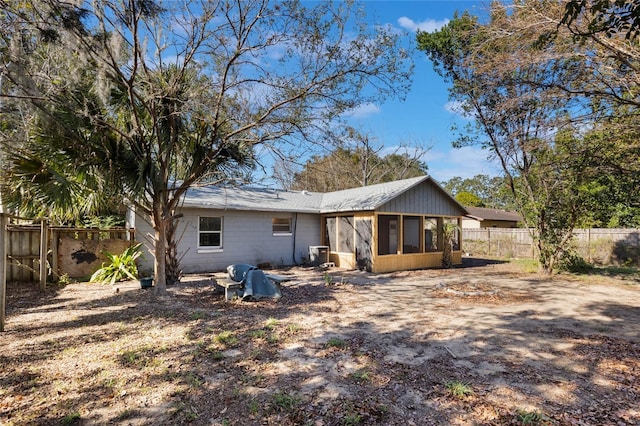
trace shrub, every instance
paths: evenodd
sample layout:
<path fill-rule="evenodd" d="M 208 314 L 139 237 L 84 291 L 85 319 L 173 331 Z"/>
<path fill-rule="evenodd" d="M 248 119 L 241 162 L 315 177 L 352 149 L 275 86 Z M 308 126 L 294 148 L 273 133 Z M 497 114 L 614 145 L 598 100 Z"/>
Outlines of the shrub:
<path fill-rule="evenodd" d="M 327 341 L 326 346 L 329 347 L 334 347 L 342 349 L 346 346 L 346 342 L 341 339 L 336 337 L 332 337 Z"/>
<path fill-rule="evenodd" d="M 454 397 L 461 399 L 474 394 L 474 392 L 470 385 L 460 381 L 456 380 L 457 381 L 446 382 L 445 386 L 449 394 Z"/>
<path fill-rule="evenodd" d="M 120 255 L 116 255 L 105 251 L 104 254 L 111 263 L 103 263 L 101 268 L 96 271 L 90 278 L 90 282 L 100 282 L 112 284 L 118 281 L 129 279 L 138 279 L 138 271 L 136 261 L 141 255 L 140 247 L 142 246 L 142 242 L 129 247 Z"/>
<path fill-rule="evenodd" d="M 589 272 L 593 269 L 593 265 L 588 262 L 575 252 L 576 251 L 571 250 L 564 253 L 560 259 L 558 266 L 558 270 L 573 273 L 585 273 Z"/>

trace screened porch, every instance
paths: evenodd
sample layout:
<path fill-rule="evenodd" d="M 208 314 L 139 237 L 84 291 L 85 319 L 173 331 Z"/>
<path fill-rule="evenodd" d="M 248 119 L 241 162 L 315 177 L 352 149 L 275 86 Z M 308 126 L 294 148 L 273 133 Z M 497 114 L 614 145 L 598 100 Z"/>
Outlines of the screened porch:
<path fill-rule="evenodd" d="M 444 227 L 448 224 L 456 225 L 452 241 L 454 263 L 461 263 L 461 217 L 428 216 L 409 214 L 385 214 L 369 212 L 350 215 L 327 215 L 323 217 L 323 240 L 330 252 L 330 260 L 340 267 L 355 268 L 376 272 L 433 267 L 441 266 L 444 244 Z"/>

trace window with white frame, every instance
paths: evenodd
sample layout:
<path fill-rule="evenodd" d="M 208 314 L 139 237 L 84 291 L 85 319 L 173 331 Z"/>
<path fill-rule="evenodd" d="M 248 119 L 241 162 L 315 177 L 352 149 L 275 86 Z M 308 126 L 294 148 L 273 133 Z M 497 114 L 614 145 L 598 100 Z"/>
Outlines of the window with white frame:
<path fill-rule="evenodd" d="M 272 229 L 273 235 L 292 235 L 292 223 L 291 218 L 272 218 Z"/>
<path fill-rule="evenodd" d="M 201 248 L 222 248 L 222 229 L 223 217 L 200 217 L 199 222 L 198 235 L 199 239 L 198 246 Z"/>

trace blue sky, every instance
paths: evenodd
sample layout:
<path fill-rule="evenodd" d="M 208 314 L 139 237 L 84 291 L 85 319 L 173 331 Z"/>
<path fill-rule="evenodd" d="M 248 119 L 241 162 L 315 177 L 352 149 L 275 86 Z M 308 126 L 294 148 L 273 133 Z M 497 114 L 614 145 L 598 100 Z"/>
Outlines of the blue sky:
<path fill-rule="evenodd" d="M 390 149 L 402 142 L 413 144 L 419 143 L 431 148 L 425 158 L 431 176 L 441 182 L 456 176 L 464 178 L 472 177 L 478 174 L 495 175 L 500 174 L 499 167 L 494 163 L 487 161 L 488 152 L 477 147 L 453 148 L 452 144 L 455 134 L 450 128 L 455 122 L 463 126 L 466 120 L 450 110 L 446 83 L 434 71 L 431 63 L 424 53 L 415 49 L 415 32 L 419 29 L 426 31 L 431 31 L 440 27 L 453 17 L 455 11 L 469 10 L 474 14 L 482 14 L 488 2 L 479 1 L 445 1 L 419 0 L 405 1 L 369 0 L 364 2 L 371 24 L 386 24 L 408 33 L 405 42 L 414 52 L 415 73 L 413 79 L 412 89 L 404 101 L 391 101 L 378 105 L 370 105 L 358 112 L 352 119 L 356 127 L 374 137 Z"/>

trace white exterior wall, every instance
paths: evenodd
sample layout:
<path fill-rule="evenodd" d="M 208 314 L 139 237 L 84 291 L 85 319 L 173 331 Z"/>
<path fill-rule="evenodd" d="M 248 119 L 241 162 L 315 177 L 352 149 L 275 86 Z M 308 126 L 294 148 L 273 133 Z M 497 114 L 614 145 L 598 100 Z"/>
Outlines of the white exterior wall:
<path fill-rule="evenodd" d="M 177 235 L 179 239 L 179 255 L 185 253 L 181 260 L 181 266 L 184 273 L 193 273 L 212 272 L 224 270 L 228 265 L 243 263 L 256 265 L 260 263 L 269 263 L 273 266 L 290 265 L 303 262 L 303 258 L 308 258 L 310 246 L 319 245 L 321 241 L 320 230 L 320 215 L 313 214 L 278 212 L 259 212 L 204 209 L 189 208 L 181 211 L 184 215 L 179 222 Z M 214 217 L 219 216 L 223 218 L 222 233 L 222 249 L 198 248 L 198 225 L 200 216 Z M 292 235 L 274 235 L 272 231 L 272 218 L 292 218 Z M 150 226 L 141 216 L 136 216 L 136 239 L 149 247 L 149 240 L 145 236 L 153 233 Z M 153 257 L 146 252 L 140 270 L 153 271 Z"/>
<path fill-rule="evenodd" d="M 481 228 L 481 222 L 475 219 L 463 218 L 462 221 L 462 228 L 479 229 Z"/>

